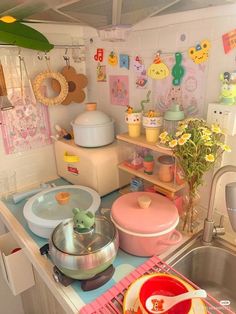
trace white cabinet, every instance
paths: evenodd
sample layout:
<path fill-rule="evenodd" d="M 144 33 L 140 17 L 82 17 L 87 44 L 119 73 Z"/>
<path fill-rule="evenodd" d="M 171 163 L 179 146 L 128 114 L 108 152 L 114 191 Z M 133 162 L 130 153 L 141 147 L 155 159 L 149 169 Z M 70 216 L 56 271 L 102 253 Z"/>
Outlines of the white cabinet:
<path fill-rule="evenodd" d="M 34 281 L 34 277 L 31 264 L 25 255 L 23 248 L 13 253 L 12 254 L 12 250 L 16 249 L 18 246 L 16 242 L 13 238 L 9 232 L 0 236 L 0 264 L 2 273 L 5 280 L 14 295 L 18 295 L 20 293 L 33 286 L 35 282 Z"/>

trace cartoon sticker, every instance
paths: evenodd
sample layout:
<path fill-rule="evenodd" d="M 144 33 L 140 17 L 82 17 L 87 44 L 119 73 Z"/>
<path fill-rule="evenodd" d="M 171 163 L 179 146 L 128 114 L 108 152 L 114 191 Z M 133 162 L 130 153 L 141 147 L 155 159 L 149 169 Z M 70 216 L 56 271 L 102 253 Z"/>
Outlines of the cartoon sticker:
<path fill-rule="evenodd" d="M 124 54 L 120 54 L 119 57 L 119 62 L 120 68 L 122 68 L 125 67 L 123 68 L 129 69 L 129 55 Z"/>
<path fill-rule="evenodd" d="M 100 65 L 98 62 L 97 69 L 97 82 L 106 82 L 106 66 L 104 65 Z"/>
<path fill-rule="evenodd" d="M 203 63 L 203 62 L 207 61 L 208 57 L 208 53 L 211 46 L 210 42 L 208 40 L 205 40 L 198 44 L 195 46 L 197 47 L 193 47 L 189 48 L 188 52 L 189 56 L 192 60 L 194 63 L 199 64 Z"/>
<path fill-rule="evenodd" d="M 152 79 L 159 80 L 166 78 L 169 74 L 169 70 L 166 64 L 163 63 L 160 58 L 160 55 L 158 54 L 151 65 L 149 66 L 148 71 L 148 76 L 152 78 Z"/>
<path fill-rule="evenodd" d="M 145 70 L 146 72 L 145 68 L 142 58 L 139 56 L 135 56 L 135 58 L 133 60 L 133 69 L 136 74 L 143 74 L 144 72 Z"/>
<path fill-rule="evenodd" d="M 172 74 L 173 78 L 172 83 L 174 86 L 178 86 L 180 85 L 185 72 L 184 67 L 181 65 L 182 61 L 182 54 L 178 52 L 176 53 L 175 54 L 175 62 L 176 62 L 172 69 Z"/>
<path fill-rule="evenodd" d="M 103 60 L 104 53 L 104 49 L 102 48 L 97 48 L 97 51 L 95 55 L 94 54 L 94 59 L 95 61 L 99 61 L 102 62 Z"/>
<path fill-rule="evenodd" d="M 116 66 L 118 62 L 118 58 L 115 52 L 113 51 L 111 51 L 108 57 L 108 63 L 113 66 Z"/>

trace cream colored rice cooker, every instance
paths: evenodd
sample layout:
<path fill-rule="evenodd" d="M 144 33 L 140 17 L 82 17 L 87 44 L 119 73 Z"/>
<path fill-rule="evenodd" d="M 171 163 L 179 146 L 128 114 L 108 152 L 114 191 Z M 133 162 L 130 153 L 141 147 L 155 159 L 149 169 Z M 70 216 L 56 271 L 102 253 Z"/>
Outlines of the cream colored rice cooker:
<path fill-rule="evenodd" d="M 130 183 L 131 175 L 118 169 L 118 164 L 126 159 L 125 152 L 123 149 L 119 149 L 119 144 L 116 140 L 111 144 L 106 146 L 94 148 L 85 148 L 76 145 L 73 140 L 59 140 L 54 143 L 57 169 L 58 175 L 73 184 L 86 186 L 91 188 L 98 192 L 101 197 Z"/>

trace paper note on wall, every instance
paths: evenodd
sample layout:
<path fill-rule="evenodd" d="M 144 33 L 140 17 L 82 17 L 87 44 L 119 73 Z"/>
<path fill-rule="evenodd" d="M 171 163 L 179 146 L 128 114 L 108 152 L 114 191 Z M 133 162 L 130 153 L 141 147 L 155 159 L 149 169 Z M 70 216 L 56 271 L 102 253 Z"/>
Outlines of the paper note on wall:
<path fill-rule="evenodd" d="M 224 34 L 222 36 L 224 51 L 226 54 L 234 48 L 236 47 L 236 29 L 232 31 Z"/>

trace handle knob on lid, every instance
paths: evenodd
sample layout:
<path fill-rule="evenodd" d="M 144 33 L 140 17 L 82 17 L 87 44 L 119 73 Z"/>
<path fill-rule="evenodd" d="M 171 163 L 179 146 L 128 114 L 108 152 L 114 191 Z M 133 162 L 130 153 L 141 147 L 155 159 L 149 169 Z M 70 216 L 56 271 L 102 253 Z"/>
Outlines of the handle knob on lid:
<path fill-rule="evenodd" d="M 139 207 L 145 209 L 149 207 L 152 201 L 150 197 L 145 195 L 141 195 L 143 196 L 138 197 L 138 201 Z"/>

